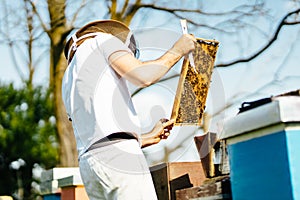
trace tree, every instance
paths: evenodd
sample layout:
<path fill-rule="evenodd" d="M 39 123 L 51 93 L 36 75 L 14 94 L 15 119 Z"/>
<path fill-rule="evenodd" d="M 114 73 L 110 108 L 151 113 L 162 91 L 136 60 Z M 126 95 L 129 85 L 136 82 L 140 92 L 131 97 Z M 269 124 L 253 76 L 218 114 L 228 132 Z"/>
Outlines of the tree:
<path fill-rule="evenodd" d="M 290 1 L 296 4 L 295 9 L 285 11 L 279 20 L 272 22 L 271 13 L 266 7 L 266 2 L 256 0 L 252 1 L 240 2 L 230 8 L 214 11 L 209 11 L 212 3 L 190 0 L 167 1 L 119 0 L 84 0 L 80 1 L 64 0 L 58 0 L 36 1 L 32 0 L 14 1 L 1 0 L 0 44 L 6 44 L 11 47 L 10 51 L 17 70 L 24 84 L 24 88 L 17 90 L 11 86 L 0 86 L 0 93 L 1 98 L 0 107 L 0 145 L 1 149 L 0 156 L 0 174 L 6 184 L 0 183 L 0 193 L 13 193 L 17 188 L 17 172 L 9 168 L 10 163 L 21 158 L 26 161 L 26 165 L 21 167 L 24 187 L 26 188 L 24 196 L 30 196 L 30 184 L 32 180 L 32 167 L 36 162 L 47 168 L 58 166 L 77 166 L 77 154 L 71 124 L 67 119 L 61 99 L 61 79 L 64 71 L 67 66 L 62 52 L 67 35 L 88 21 L 101 18 L 110 18 L 122 21 L 128 25 L 134 24 L 137 18 L 144 23 L 157 14 L 164 13 L 164 17 L 168 23 L 183 18 L 187 19 L 191 32 L 197 32 L 201 35 L 211 37 L 211 33 L 229 36 L 225 39 L 220 41 L 222 46 L 228 40 L 232 43 L 231 36 L 237 36 L 241 30 L 248 29 L 251 35 L 253 30 L 261 33 L 264 38 L 250 48 L 245 50 L 241 47 L 237 51 L 244 50 L 245 54 L 222 58 L 216 63 L 216 67 L 221 68 L 236 66 L 241 63 L 250 63 L 256 60 L 276 44 L 285 28 L 290 27 L 296 28 L 299 23 L 299 1 Z M 244 95 L 240 94 L 231 97 L 230 101 L 214 113 L 206 113 L 207 119 L 212 119 L 235 105 L 243 99 L 254 94 Z M 49 82 L 47 88 L 36 87 L 33 83 L 37 71 L 40 67 L 49 69 Z M 271 31 L 267 32 L 260 27 L 255 27 L 255 21 L 260 17 L 264 17 L 272 23 Z M 265 86 L 256 87 L 255 93 L 260 91 L 270 84 L 278 83 L 277 72 Z M 161 81 L 167 81 L 179 75 L 168 76 Z M 299 79 L 296 74 L 291 77 L 285 77 L 293 79 Z M 186 139 L 194 133 L 185 135 Z M 201 129 L 207 129 L 207 124 Z M 180 148 L 182 144 L 180 144 L 175 148 Z M 219 53 L 224 54 L 222 49 Z M 137 90 L 135 94 L 142 90 Z"/>
<path fill-rule="evenodd" d="M 227 34 L 233 34 L 235 29 L 251 25 L 243 21 L 243 19 L 255 16 L 268 14 L 264 8 L 265 4 L 257 0 L 252 3 L 242 3 L 235 7 L 227 11 L 213 12 L 206 12 L 207 7 L 197 1 L 174 1 L 171 6 L 168 1 L 147 1 L 147 3 L 141 0 L 129 1 L 130 0 L 85 1 L 85 0 L 78 2 L 62 0 L 52 0 L 42 1 L 24 0 L 25 15 L 27 20 L 26 27 L 27 32 L 35 37 L 28 37 L 26 40 L 28 48 L 29 61 L 33 60 L 29 57 L 34 53 L 30 50 L 35 40 L 46 36 L 42 33 L 46 33 L 48 41 L 49 59 L 49 72 L 50 76 L 49 83 L 49 88 L 51 92 L 54 104 L 53 108 L 55 113 L 60 151 L 60 166 L 77 166 L 77 155 L 71 125 L 66 116 L 61 98 L 61 82 L 64 71 L 66 67 L 66 62 L 62 52 L 63 52 L 64 43 L 66 38 L 73 30 L 77 28 L 77 24 L 81 24 L 91 18 L 110 18 L 122 21 L 129 25 L 137 14 L 144 12 L 162 12 L 167 13 L 166 17 L 173 18 L 186 18 L 194 30 L 200 27 L 203 32 L 210 30 Z M 294 25 L 299 23 L 296 16 L 299 14 L 299 9 L 286 14 L 282 21 L 283 22 L 274 33 L 274 38 L 267 38 L 267 45 L 262 46 L 260 50 L 246 58 L 237 58 L 232 62 L 223 64 L 220 62 L 215 66 L 230 66 L 236 63 L 243 62 L 249 62 L 261 54 L 276 40 L 278 32 L 286 25 Z M 213 25 L 203 22 L 205 17 L 213 18 L 221 24 L 227 24 L 223 27 Z M 93 13 L 93 6 L 97 8 L 103 8 L 102 13 L 97 12 L 94 16 L 91 14 L 89 18 L 81 18 L 84 12 L 88 13 Z M 33 62 L 28 62 L 29 71 L 35 71 L 31 64 Z M 10 37 L 9 44 L 14 45 L 17 43 Z M 226 18 L 225 22 L 222 18 Z M 226 29 L 230 26 L 230 30 Z M 31 80 L 30 75 L 28 80 Z M 103 12 L 105 16 L 101 15 Z"/>
<path fill-rule="evenodd" d="M 31 185 L 33 181 L 32 174 L 33 165 L 38 164 L 46 168 L 54 167 L 58 161 L 57 143 L 55 131 L 56 128 L 54 115 L 51 101 L 42 87 L 37 87 L 32 90 L 27 87 L 23 89 L 15 89 L 11 84 L 6 86 L 1 84 L 0 89 L 0 94 L 1 98 L 0 105 L 0 170 L 1 177 L 0 186 L 0 195 L 12 194 L 20 187 L 22 187 L 24 192 L 24 197 L 29 197 L 31 194 Z M 19 167 L 15 167 L 11 164 L 15 161 L 20 159 L 25 161 L 24 166 Z M 18 185 L 17 184 L 17 179 L 23 183 Z"/>

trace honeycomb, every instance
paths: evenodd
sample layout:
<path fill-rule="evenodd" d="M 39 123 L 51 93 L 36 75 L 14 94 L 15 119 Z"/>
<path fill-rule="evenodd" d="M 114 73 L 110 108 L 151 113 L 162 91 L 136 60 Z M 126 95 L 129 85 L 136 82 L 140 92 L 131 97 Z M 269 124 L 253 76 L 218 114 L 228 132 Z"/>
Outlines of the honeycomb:
<path fill-rule="evenodd" d="M 189 60 L 185 59 L 183 63 L 175 98 L 172 111 L 171 118 L 175 120 L 174 126 L 191 125 L 195 125 L 200 126 L 203 114 L 205 109 L 205 105 L 207 97 L 214 65 L 216 55 L 218 48 L 219 42 L 214 40 L 208 40 L 197 38 L 197 41 L 195 49 L 193 52 L 193 56 L 195 65 L 195 69 L 191 66 Z"/>

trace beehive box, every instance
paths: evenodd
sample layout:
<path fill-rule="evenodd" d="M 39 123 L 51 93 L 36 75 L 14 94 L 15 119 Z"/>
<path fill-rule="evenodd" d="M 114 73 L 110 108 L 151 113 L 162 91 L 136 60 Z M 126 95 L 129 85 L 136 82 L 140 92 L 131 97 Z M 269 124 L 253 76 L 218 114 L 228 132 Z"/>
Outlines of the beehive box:
<path fill-rule="evenodd" d="M 159 200 L 175 200 L 175 191 L 181 189 L 196 186 L 200 186 L 206 178 L 203 170 L 200 161 L 194 162 L 173 162 L 163 163 L 150 167 L 150 169 L 155 188 Z"/>
<path fill-rule="evenodd" d="M 300 154 L 299 150 L 300 136 L 300 97 L 290 96 L 278 97 L 272 98 L 272 101 L 241 113 L 234 117 L 225 121 L 222 134 L 220 134 L 221 138 L 226 140 L 230 167 L 230 178 L 231 182 L 233 199 L 254 200 L 264 200 L 268 199 L 277 200 L 300 200 Z"/>

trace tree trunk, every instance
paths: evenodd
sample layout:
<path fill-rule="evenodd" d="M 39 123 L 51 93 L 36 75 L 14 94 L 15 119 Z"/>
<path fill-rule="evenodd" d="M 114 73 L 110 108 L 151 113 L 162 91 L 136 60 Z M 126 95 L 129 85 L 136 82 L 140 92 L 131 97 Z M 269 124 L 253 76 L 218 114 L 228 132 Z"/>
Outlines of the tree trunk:
<path fill-rule="evenodd" d="M 58 138 L 60 146 L 59 145 L 60 166 L 67 167 L 71 167 L 78 166 L 78 162 L 76 146 L 75 139 L 72 128 L 71 123 L 68 119 L 62 99 L 61 88 L 62 84 L 62 80 L 64 72 L 67 66 L 66 60 L 63 54 L 64 45 L 64 41 L 67 34 L 70 30 L 67 29 L 65 14 L 65 0 L 48 0 L 48 7 L 50 18 L 50 25 L 51 27 L 48 33 L 51 42 L 50 55 L 50 83 L 49 87 L 53 92 L 54 106 L 57 126 Z"/>
<path fill-rule="evenodd" d="M 60 164 L 61 166 L 70 167 L 78 166 L 78 162 L 76 145 L 71 122 L 68 119 L 62 99 L 61 89 L 62 83 L 62 78 L 66 67 L 66 63 L 65 59 L 62 54 L 59 61 L 56 65 L 56 71 L 54 87 L 55 106 L 55 110 L 56 116 L 59 141 L 60 146 L 59 150 L 60 158 Z"/>

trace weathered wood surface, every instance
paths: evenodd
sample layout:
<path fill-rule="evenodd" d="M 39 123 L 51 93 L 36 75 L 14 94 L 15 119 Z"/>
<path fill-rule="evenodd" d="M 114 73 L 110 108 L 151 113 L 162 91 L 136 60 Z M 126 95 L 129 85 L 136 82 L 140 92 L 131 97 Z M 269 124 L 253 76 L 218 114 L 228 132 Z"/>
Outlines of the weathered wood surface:
<path fill-rule="evenodd" d="M 229 175 L 225 175 L 227 176 L 222 176 L 206 180 L 203 185 L 194 187 L 177 190 L 176 191 L 176 200 L 208 200 L 225 199 L 229 200 L 232 199 L 230 179 Z"/>
<path fill-rule="evenodd" d="M 213 148 L 217 141 L 217 134 L 215 133 L 208 132 L 207 134 L 200 136 L 195 136 L 194 139 L 195 143 L 198 153 L 199 154 L 203 169 L 207 178 L 210 178 L 215 176 L 216 175 L 216 171 L 215 166 L 213 161 L 214 157 L 214 152 Z"/>
<path fill-rule="evenodd" d="M 164 163 L 154 166 L 150 167 L 152 177 L 158 198 L 158 200 L 175 200 L 175 192 L 176 190 L 190 187 L 194 186 L 198 186 L 202 185 L 206 178 L 201 165 L 200 160 L 195 162 L 176 162 Z"/>
<path fill-rule="evenodd" d="M 174 119 L 175 121 L 174 125 L 196 125 L 200 126 L 201 122 L 202 116 L 204 112 L 206 100 L 209 88 L 216 55 L 218 48 L 219 42 L 214 40 L 197 39 L 196 47 L 193 53 L 196 71 L 194 69 L 190 64 L 188 60 L 184 60 L 181 73 L 171 115 L 171 119 Z"/>

